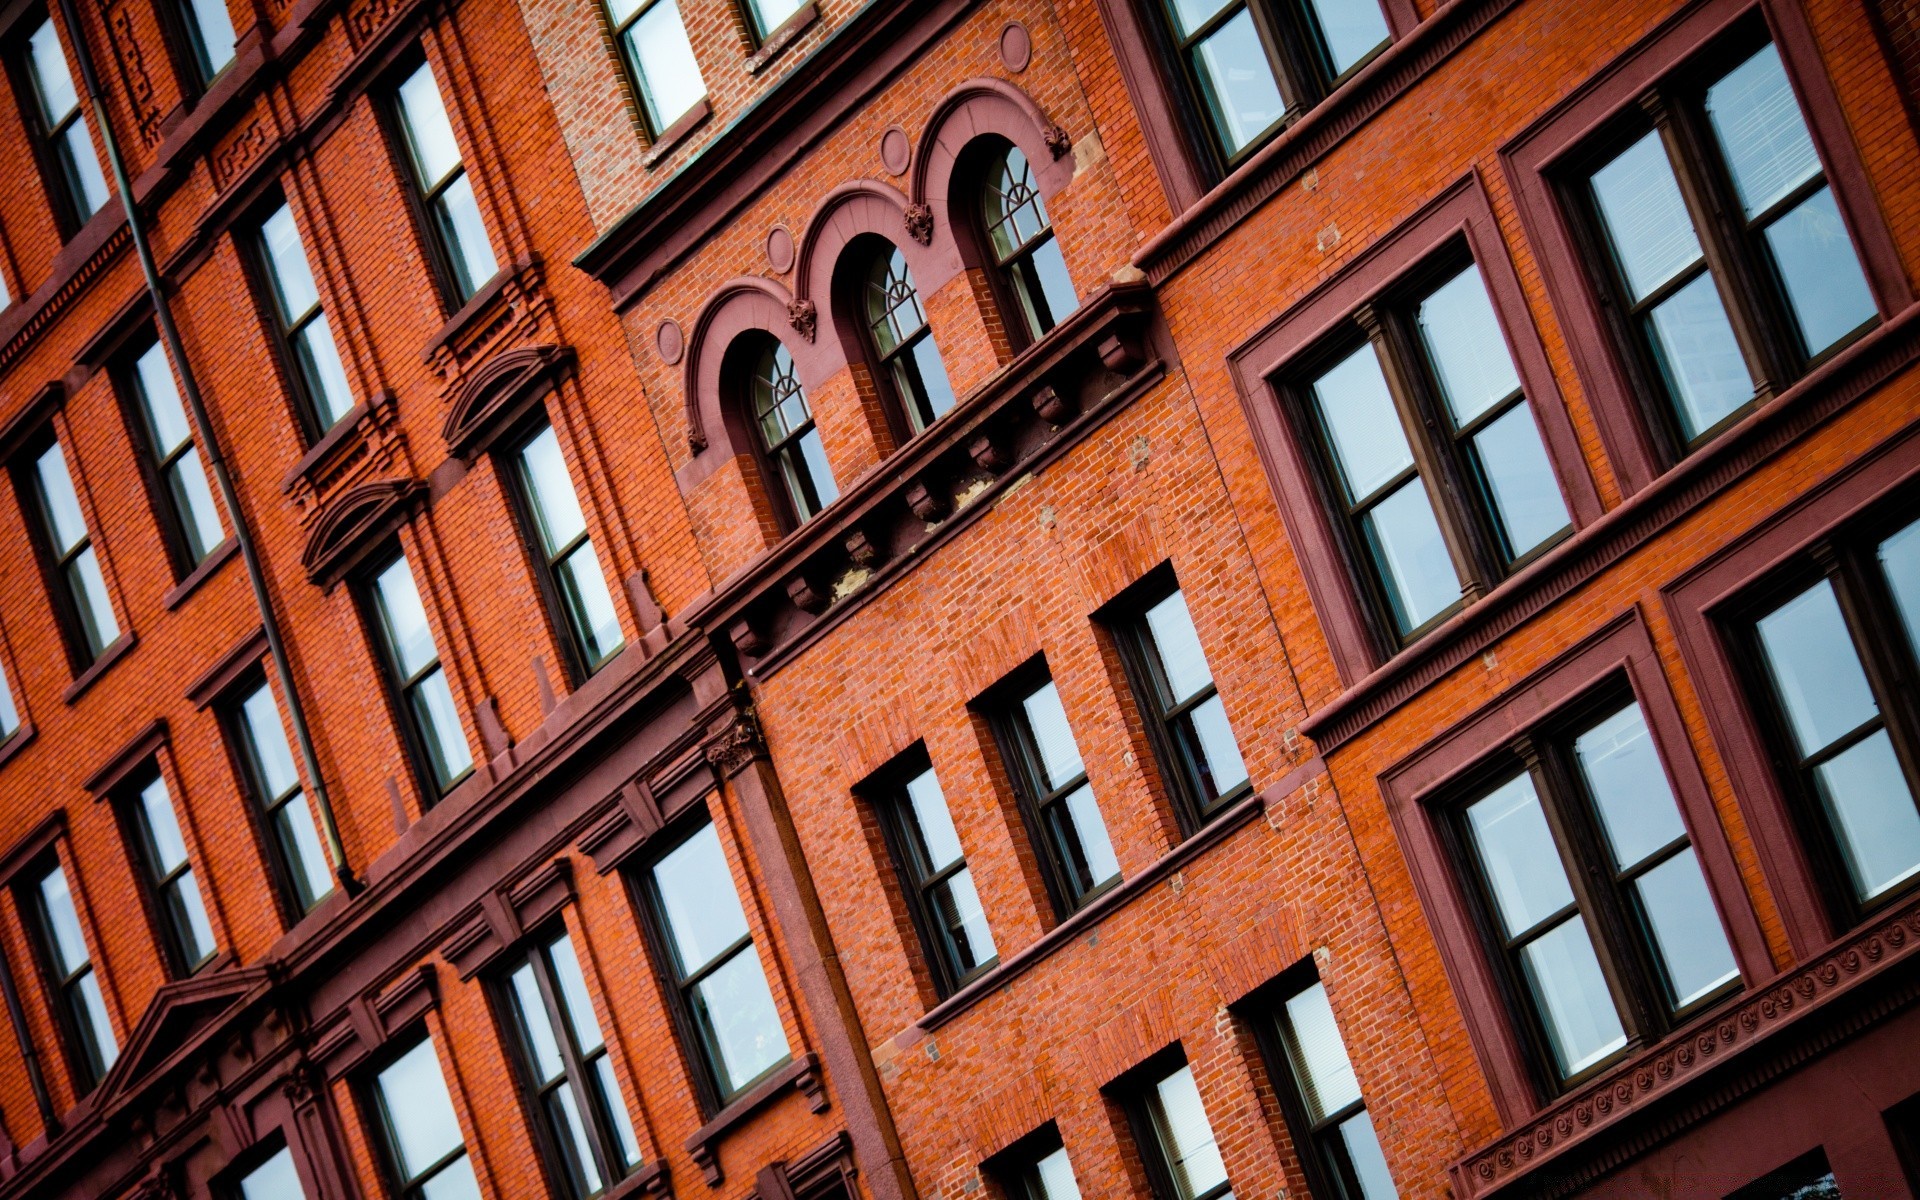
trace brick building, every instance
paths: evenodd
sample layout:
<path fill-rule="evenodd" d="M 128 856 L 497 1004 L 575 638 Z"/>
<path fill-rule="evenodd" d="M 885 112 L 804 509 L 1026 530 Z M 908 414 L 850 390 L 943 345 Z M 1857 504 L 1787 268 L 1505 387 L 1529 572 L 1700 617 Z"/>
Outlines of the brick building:
<path fill-rule="evenodd" d="M 0 579 L 0 1197 L 745 1197 L 822 1200 L 1456 1196 L 1891 1197 L 1920 1190 L 1920 314 L 1920 4 L 1892 0 L 1027 0 L 6 0 L 0 3 Z"/>

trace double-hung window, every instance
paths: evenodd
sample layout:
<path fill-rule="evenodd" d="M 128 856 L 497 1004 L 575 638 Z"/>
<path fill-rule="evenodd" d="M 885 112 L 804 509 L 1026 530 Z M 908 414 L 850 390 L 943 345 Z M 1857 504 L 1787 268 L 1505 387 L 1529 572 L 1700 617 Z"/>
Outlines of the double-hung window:
<path fill-rule="evenodd" d="M 1153 748 L 1188 828 L 1194 828 L 1246 791 L 1249 778 L 1181 590 L 1168 579 L 1151 587 L 1145 601 L 1130 601 L 1117 627 L 1129 679 Z"/>
<path fill-rule="evenodd" d="M 97 1085 L 116 1061 L 119 1050 L 97 974 L 80 923 L 64 869 L 54 863 L 34 878 L 22 897 L 22 908 L 30 914 L 37 944 L 77 1092 L 85 1093 Z"/>
<path fill-rule="evenodd" d="M 1038 340 L 1078 307 L 1079 301 L 1028 159 L 1018 147 L 1008 144 L 986 164 L 981 195 L 982 228 L 1004 306 L 1010 304 L 1014 312 L 1007 322 L 1010 332 L 1027 344 Z"/>
<path fill-rule="evenodd" d="M 1162 0 L 1178 65 L 1224 165 L 1234 163 L 1286 121 L 1310 108 L 1387 43 L 1391 34 L 1378 0 Z"/>
<path fill-rule="evenodd" d="M 1613 1060 L 1631 1044 L 1653 1042 L 1679 1019 L 1722 995 L 1740 981 L 1732 950 L 1642 711 L 1633 699 L 1616 697 L 1586 710 L 1581 718 L 1516 739 L 1515 761 L 1489 764 L 1489 777 L 1458 811 L 1457 828 L 1485 914 L 1484 927 L 1511 994 L 1520 997 L 1543 1077 L 1553 1091 Z"/>
<path fill-rule="evenodd" d="M 52 439 L 25 464 L 24 494 L 36 520 L 39 545 L 47 568 L 48 584 L 68 644 L 70 660 L 78 671 L 91 666 L 121 635 L 92 538 L 80 506 L 61 442 Z"/>
<path fill-rule="evenodd" d="M 1669 458 L 1676 460 L 1877 321 L 1876 304 L 1778 51 L 1758 30 L 1651 91 L 1618 129 L 1596 147 L 1584 170 L 1565 182 L 1574 207 L 1584 213 L 1596 251 L 1596 272 L 1638 393 L 1652 400 L 1650 415 Z"/>
<path fill-rule="evenodd" d="M 127 374 L 138 412 L 163 523 L 180 575 L 201 563 L 225 538 L 207 473 L 163 347 L 157 341 L 134 359 Z"/>
<path fill-rule="evenodd" d="M 788 1061 L 791 1051 L 715 827 L 710 822 L 691 834 L 653 864 L 642 882 L 676 1013 L 686 1037 L 696 1048 L 711 1108 L 718 1109 L 763 1076 Z"/>
<path fill-rule="evenodd" d="M 1044 676 L 1015 684 L 992 717 L 1002 751 L 1045 873 L 1049 892 L 1061 916 L 1076 909 L 1120 877 L 1119 863 L 1052 678 Z"/>
<path fill-rule="evenodd" d="M 914 281 L 902 251 L 884 242 L 872 252 L 865 278 L 862 299 L 866 322 L 878 360 L 883 386 L 891 389 L 896 404 L 916 434 L 951 409 L 956 400 L 940 353 L 927 322 Z"/>
<path fill-rule="evenodd" d="M 4 664 L 0 664 L 0 744 L 4 742 L 21 728 L 20 712 L 5 670 Z"/>
<path fill-rule="evenodd" d="M 178 6 L 180 26 L 196 84 L 203 90 L 234 60 L 237 38 L 226 0 L 175 0 Z"/>
<path fill-rule="evenodd" d="M 752 29 L 755 45 L 761 45 L 788 20 L 801 10 L 808 0 L 742 0 L 741 6 L 744 10 Z"/>
<path fill-rule="evenodd" d="M 1233 1195 L 1224 1162 L 1190 1067 L 1183 1061 L 1177 1065 L 1148 1072 L 1133 1088 L 1130 1107 L 1134 1132 L 1157 1200 L 1232 1200 Z"/>
<path fill-rule="evenodd" d="M 406 738 L 423 775 L 429 797 L 439 797 L 470 772 L 473 761 L 406 554 L 398 553 L 372 575 L 368 590 L 372 620 L 398 706 Z"/>
<path fill-rule="evenodd" d="M 262 680 L 235 707 L 231 720 L 235 743 L 276 859 L 277 872 L 296 916 L 308 912 L 332 891 L 334 885 L 315 819 L 305 795 L 270 686 Z"/>
<path fill-rule="evenodd" d="M 374 1076 L 372 1091 L 388 1168 L 403 1200 L 480 1200 L 480 1192 L 431 1036 L 425 1036 Z"/>
<path fill-rule="evenodd" d="M 1845 925 L 1920 883 L 1920 708 L 1915 701 L 1914 682 L 1920 674 L 1920 522 L 1887 531 L 1884 526 L 1828 544 L 1824 572 L 1790 579 L 1751 620 L 1747 645 L 1758 653 L 1740 657 L 1758 664 L 1750 673 L 1768 731 L 1767 746 L 1802 822 L 1814 861 L 1823 867 L 1829 893 Z"/>
<path fill-rule="evenodd" d="M 943 793 L 931 765 L 917 755 L 878 789 L 874 798 L 906 896 L 940 995 L 947 995 L 997 962 L 997 951 Z"/>
<path fill-rule="evenodd" d="M 16 56 L 15 70 L 23 89 L 22 105 L 57 221 L 64 235 L 70 237 L 109 201 L 110 189 L 91 139 L 90 127 L 66 59 L 60 35 L 50 18 L 42 18 L 25 38 L 23 52 Z"/>
<path fill-rule="evenodd" d="M 396 108 L 412 181 L 454 303 L 463 303 L 496 273 L 497 264 L 438 84 L 429 65 L 423 63 L 396 88 Z"/>
<path fill-rule="evenodd" d="M 270 1156 L 238 1178 L 234 1188 L 235 1200 L 304 1200 L 305 1195 L 290 1148 L 282 1146 Z"/>
<path fill-rule="evenodd" d="M 1067 1151 L 1055 1131 L 1049 1130 L 1044 1140 L 1032 1139 L 1036 1144 L 1019 1148 L 1009 1153 L 1000 1173 L 1004 1189 L 1011 1200 L 1083 1200 Z"/>
<path fill-rule="evenodd" d="M 542 1146 L 551 1167 L 574 1200 L 597 1196 L 640 1164 L 640 1150 L 570 937 L 564 931 L 532 948 L 525 960 L 508 975 L 505 988 L 532 1092 L 530 1103 L 544 1132 Z"/>
<path fill-rule="evenodd" d="M 795 526 L 811 518 L 839 497 L 838 489 L 790 351 L 776 339 L 768 338 L 750 349 L 752 366 L 747 385 L 750 413 L 765 461 L 780 493 L 774 498 L 788 521 Z"/>
<path fill-rule="evenodd" d="M 706 98 L 707 90 L 676 0 L 607 0 L 616 38 L 634 79 L 649 134 L 658 140 Z"/>
<path fill-rule="evenodd" d="M 1314 1195 L 1322 1200 L 1394 1200 L 1398 1195 L 1322 982 L 1313 979 L 1288 988 L 1276 998 L 1269 1015 L 1279 1052 L 1272 1065 L 1294 1136 L 1293 1140 Z"/>
<path fill-rule="evenodd" d="M 217 949 L 200 888 L 188 855 L 164 777 L 156 772 L 124 801 L 125 818 L 146 888 L 147 898 L 161 932 L 167 958 L 177 975 L 191 974 L 213 957 Z"/>
<path fill-rule="evenodd" d="M 613 656 L 624 644 L 616 610 L 563 455 L 552 426 L 544 424 L 518 446 L 510 458 L 523 514 L 531 536 L 531 550 L 541 574 L 542 589 L 565 629 L 580 675 L 589 674 Z"/>
<path fill-rule="evenodd" d="M 329 430 L 352 410 L 354 403 L 344 367 L 290 207 L 283 203 L 260 224 L 259 242 L 278 333 L 290 363 L 312 438 Z"/>
<path fill-rule="evenodd" d="M 1468 595 L 1485 593 L 1519 565 L 1564 535 L 1570 522 L 1559 484 L 1480 271 L 1472 261 L 1451 260 L 1357 311 L 1352 330 L 1294 376 L 1290 389 L 1316 463 L 1323 497 L 1362 593 L 1370 599 L 1383 649 L 1398 648 L 1452 614 Z"/>

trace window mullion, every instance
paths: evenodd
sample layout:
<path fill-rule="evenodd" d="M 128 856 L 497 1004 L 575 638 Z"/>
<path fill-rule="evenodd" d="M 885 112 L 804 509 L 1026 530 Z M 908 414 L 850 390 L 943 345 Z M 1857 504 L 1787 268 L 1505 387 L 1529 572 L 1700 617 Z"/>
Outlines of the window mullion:
<path fill-rule="evenodd" d="M 535 980 L 563 1063 L 564 1077 L 556 1086 L 572 1088 L 581 1121 L 585 1124 L 590 1151 L 596 1160 L 603 1182 L 610 1183 L 623 1175 L 622 1166 L 613 1160 L 607 1130 L 602 1128 L 601 1106 L 594 1103 L 589 1081 L 590 1073 L 576 1043 L 573 1026 L 552 973 L 550 953 L 546 947 L 536 946 L 529 955 Z"/>

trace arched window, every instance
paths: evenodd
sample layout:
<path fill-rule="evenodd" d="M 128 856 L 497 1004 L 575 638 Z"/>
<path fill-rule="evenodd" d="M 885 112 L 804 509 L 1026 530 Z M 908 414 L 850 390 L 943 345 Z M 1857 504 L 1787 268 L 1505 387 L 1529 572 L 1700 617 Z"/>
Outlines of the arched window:
<path fill-rule="evenodd" d="M 1020 149 L 1010 144 L 990 161 L 983 193 L 983 218 L 989 247 L 1005 287 L 1018 311 L 1028 340 L 1037 340 L 1078 307 L 1078 300 L 1027 159 Z"/>
<path fill-rule="evenodd" d="M 952 408 L 955 398 L 944 364 L 927 322 L 910 269 L 901 250 L 881 241 L 872 252 L 863 287 L 862 305 L 881 373 L 916 434 Z"/>
<path fill-rule="evenodd" d="M 779 481 L 788 515 L 796 525 L 809 519 L 838 497 L 838 491 L 790 352 L 775 339 L 767 338 L 751 350 L 746 386 L 749 409 L 766 463 Z"/>

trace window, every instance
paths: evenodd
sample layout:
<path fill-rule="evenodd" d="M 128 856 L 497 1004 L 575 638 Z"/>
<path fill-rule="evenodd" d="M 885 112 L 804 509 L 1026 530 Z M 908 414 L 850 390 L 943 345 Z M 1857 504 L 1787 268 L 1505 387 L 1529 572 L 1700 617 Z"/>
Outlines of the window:
<path fill-rule="evenodd" d="M 1009 144 L 988 163 L 982 195 L 984 231 L 1005 302 L 1010 302 L 1018 317 L 1009 321 L 1010 332 L 1030 343 L 1039 339 L 1078 307 L 1078 299 L 1028 161 L 1020 149 Z"/>
<path fill-rule="evenodd" d="M 905 254 L 889 243 L 881 243 L 872 254 L 862 290 L 862 309 L 879 366 L 882 387 L 891 389 L 894 401 L 915 433 L 922 431 L 951 409 L 956 400 L 941 355 L 929 329 Z"/>
<path fill-rule="evenodd" d="M 624 641 L 612 598 L 555 433 L 550 425 L 544 424 L 511 455 L 525 527 L 531 527 L 533 554 L 541 571 L 542 589 L 565 629 L 581 675 L 590 674 L 622 648 Z"/>
<path fill-rule="evenodd" d="M 657 140 L 706 98 L 707 91 L 676 0 L 609 0 L 609 13 L 615 28 L 615 35 L 634 78 L 648 132 Z"/>
<path fill-rule="evenodd" d="M 290 1150 L 283 1146 L 271 1156 L 241 1177 L 237 1185 L 238 1200 L 304 1200 L 305 1196 Z"/>
<path fill-rule="evenodd" d="M 1295 1145 L 1314 1195 L 1326 1200 L 1395 1200 L 1397 1193 L 1322 982 L 1315 978 L 1300 987 L 1297 979 L 1278 1000 L 1269 1015 L 1280 1053 L 1270 1056 Z"/>
<path fill-rule="evenodd" d="M 1649 1043 L 1672 1026 L 1676 1017 L 1696 1010 L 1739 983 L 1734 956 L 1638 702 L 1614 700 L 1561 727 L 1524 735 L 1514 742 L 1519 763 L 1493 764 L 1492 783 L 1481 786 L 1459 812 L 1459 833 L 1481 892 L 1488 931 L 1513 995 L 1521 996 L 1540 1061 L 1556 1088 L 1609 1062 L 1632 1042 Z"/>
<path fill-rule="evenodd" d="M 88 526 L 83 515 L 60 442 L 50 439 L 36 456 L 32 454 L 22 504 L 31 511 L 48 577 L 48 586 L 68 644 L 70 658 L 76 671 L 84 671 L 121 635 Z"/>
<path fill-rule="evenodd" d="M 97 975 L 88 950 L 63 867 L 55 863 L 38 876 L 21 900 L 21 908 L 30 914 L 36 940 L 74 1080 L 75 1092 L 86 1093 L 100 1082 L 118 1057 L 118 1046 Z"/>
<path fill-rule="evenodd" d="M 1226 164 L 1235 162 L 1289 118 L 1310 108 L 1389 41 L 1390 32 L 1378 0 L 1163 0 L 1179 64 Z"/>
<path fill-rule="evenodd" d="M 0 664 L 0 744 L 4 742 L 21 728 L 21 717 L 5 671 L 4 664 Z"/>
<path fill-rule="evenodd" d="M 1018 683 L 993 720 L 1009 770 L 1057 911 L 1064 916 L 1120 877 L 1119 866 L 1054 683 L 1045 675 Z"/>
<path fill-rule="evenodd" d="M 1157 758 L 1190 830 L 1248 790 L 1248 776 L 1185 601 L 1169 572 L 1150 583 L 1150 602 L 1131 604 L 1116 627 L 1131 685 Z"/>
<path fill-rule="evenodd" d="M 1130 1106 L 1135 1135 L 1157 1200 L 1231 1200 L 1233 1195 L 1224 1164 L 1190 1067 L 1183 1061 L 1169 1070 L 1155 1070 L 1136 1087 Z"/>
<path fill-rule="evenodd" d="M 1638 392 L 1657 399 L 1652 416 L 1669 458 L 1676 460 L 1748 410 L 1762 395 L 1780 389 L 1877 320 L 1876 305 L 1778 52 L 1757 30 L 1704 64 L 1693 64 L 1644 98 L 1623 127 L 1595 150 L 1597 160 L 1570 189 L 1601 247 L 1599 272 Z"/>
<path fill-rule="evenodd" d="M 1920 638 L 1920 522 L 1885 533 L 1884 526 L 1832 544 L 1832 565 L 1815 578 L 1797 577 L 1751 624 L 1753 654 L 1740 656 L 1759 665 L 1750 671 L 1768 732 L 1766 744 L 1797 809 L 1844 926 L 1920 882 L 1920 810 L 1914 801 L 1920 778 L 1915 752 L 1920 734 L 1911 688 Z"/>
<path fill-rule="evenodd" d="M 659 940 L 678 1019 L 689 1042 L 697 1045 L 712 1108 L 718 1108 L 790 1058 L 788 1043 L 714 825 L 706 824 L 653 864 L 643 883 Z"/>
<path fill-rule="evenodd" d="M 575 1200 L 596 1196 L 640 1164 L 640 1150 L 571 941 L 565 932 L 535 947 L 507 979 L 506 987 L 524 1065 L 534 1093 L 531 1104 L 544 1131 L 543 1147 L 552 1168 Z"/>
<path fill-rule="evenodd" d="M 317 826 L 302 786 L 271 689 L 263 680 L 239 703 L 233 715 L 235 739 L 247 776 L 276 855 L 276 863 L 284 893 L 292 900 L 291 909 L 297 915 L 311 911 L 335 886 Z"/>
<path fill-rule="evenodd" d="M 1011 1200 L 1081 1200 L 1081 1194 L 1067 1153 L 1056 1132 L 1049 1131 L 1045 1139 L 1037 1146 L 1014 1152 L 1004 1171 L 1004 1189 Z"/>
<path fill-rule="evenodd" d="M 43 17 L 24 41 L 24 51 L 17 56 L 15 66 L 22 96 L 21 104 L 56 217 L 64 235 L 70 237 L 107 203 L 111 192 L 91 139 L 89 122 L 68 67 L 60 35 L 51 20 Z"/>
<path fill-rule="evenodd" d="M 1842 1194 L 1823 1149 L 1817 1149 L 1772 1171 L 1730 1195 L 1726 1200 L 1841 1200 Z"/>
<path fill-rule="evenodd" d="M 784 514 L 794 525 L 810 519 L 838 497 L 838 490 L 790 351 L 775 338 L 753 342 L 748 389 L 751 413 L 765 460 L 777 481 Z"/>
<path fill-rule="evenodd" d="M 234 60 L 237 38 L 225 0 L 178 0 L 181 26 L 197 84 L 204 89 Z"/>
<path fill-rule="evenodd" d="M 886 838 L 939 992 L 944 997 L 997 962 L 997 952 L 943 793 L 931 766 L 920 753 L 881 785 L 875 797 Z"/>
<path fill-rule="evenodd" d="M 396 89 L 397 112 L 412 178 L 454 303 L 463 303 L 496 273 L 497 265 L 440 91 L 428 64 L 422 64 Z"/>
<path fill-rule="evenodd" d="M 203 464 L 165 352 L 157 341 L 134 359 L 126 378 L 140 416 L 139 428 L 149 456 L 155 492 L 164 497 L 158 504 L 179 575 L 183 575 L 203 561 L 225 538 L 206 470 Z"/>
<path fill-rule="evenodd" d="M 212 958 L 217 949 L 198 882 L 193 871 L 164 777 L 156 773 L 125 801 L 123 808 L 154 916 L 162 934 L 166 954 L 176 975 L 190 975 Z"/>
<path fill-rule="evenodd" d="M 762 44 L 789 19 L 802 9 L 807 0 L 746 0 L 743 5 L 751 25 L 756 45 Z"/>
<path fill-rule="evenodd" d="M 1455 612 L 1467 593 L 1483 593 L 1569 529 L 1568 511 L 1479 269 L 1453 260 L 1413 280 L 1413 286 L 1364 305 L 1355 318 L 1365 341 L 1338 341 L 1301 374 L 1293 390 L 1321 475 L 1321 490 L 1388 648 L 1403 645 Z"/>
<path fill-rule="evenodd" d="M 401 712 L 406 739 L 424 775 L 429 798 L 442 795 L 471 770 L 472 759 L 410 565 L 404 553 L 399 553 L 373 575 L 369 590 L 372 619 Z"/>
<path fill-rule="evenodd" d="M 346 374 L 290 208 L 283 204 L 261 224 L 259 237 L 278 333 L 294 370 L 295 384 L 309 419 L 309 436 L 316 437 L 330 429 L 350 412 L 354 405 Z"/>
<path fill-rule="evenodd" d="M 431 1037 L 424 1037 L 375 1076 L 373 1089 L 388 1166 L 404 1200 L 480 1200 L 480 1193 Z"/>

